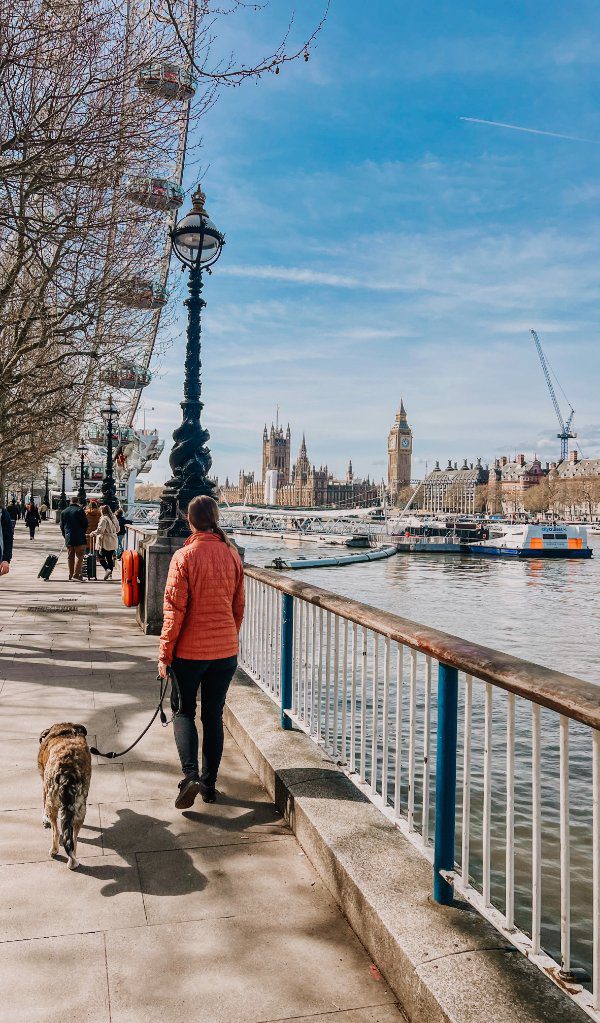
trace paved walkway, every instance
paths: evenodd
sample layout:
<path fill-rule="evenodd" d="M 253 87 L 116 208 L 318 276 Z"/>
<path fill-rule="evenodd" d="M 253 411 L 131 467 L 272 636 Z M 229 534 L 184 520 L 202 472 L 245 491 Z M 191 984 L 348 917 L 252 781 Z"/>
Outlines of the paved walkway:
<path fill-rule="evenodd" d="M 65 858 L 48 860 L 49 833 L 41 827 L 41 788 L 36 765 L 39 732 L 56 721 L 70 720 L 86 724 L 90 743 L 106 749 L 125 748 L 148 721 L 156 695 L 156 639 L 141 635 L 132 612 L 121 605 L 119 583 L 69 584 L 64 554 L 48 584 L 35 578 L 46 554 L 60 547 L 58 527 L 45 523 L 32 543 L 19 522 L 11 571 L 0 583 L 0 1018 L 15 1023 L 256 1023 L 291 1019 L 316 1023 L 402 1023 L 392 995 L 231 738 L 227 736 L 217 804 L 179 813 L 172 805 L 179 773 L 171 729 L 157 725 L 124 762 L 95 761 L 86 822 L 79 837 L 80 870 L 68 871 Z"/>

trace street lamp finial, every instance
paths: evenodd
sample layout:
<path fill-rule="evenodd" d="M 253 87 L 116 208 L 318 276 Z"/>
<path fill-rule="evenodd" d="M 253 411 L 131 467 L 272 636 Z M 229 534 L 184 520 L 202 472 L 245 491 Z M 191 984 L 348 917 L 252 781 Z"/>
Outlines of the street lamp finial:
<path fill-rule="evenodd" d="M 206 196 L 201 187 L 200 183 L 198 183 L 197 187 L 192 196 L 192 204 L 194 212 L 205 213 L 205 206 Z"/>

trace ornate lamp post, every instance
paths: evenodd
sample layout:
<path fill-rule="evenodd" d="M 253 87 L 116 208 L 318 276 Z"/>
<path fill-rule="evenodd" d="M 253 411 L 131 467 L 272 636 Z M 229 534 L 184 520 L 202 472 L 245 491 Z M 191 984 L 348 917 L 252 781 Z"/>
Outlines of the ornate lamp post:
<path fill-rule="evenodd" d="M 118 411 L 113 402 L 112 393 L 108 399 L 107 406 L 99 411 L 107 425 L 107 448 L 105 472 L 101 488 L 105 504 L 109 506 L 112 511 L 116 510 L 119 504 L 116 494 L 116 487 L 113 469 L 113 421 L 118 418 Z"/>
<path fill-rule="evenodd" d="M 77 494 L 78 502 L 83 506 L 86 504 L 87 498 L 84 479 L 84 457 L 88 450 L 83 438 L 81 438 L 80 444 L 77 449 L 80 455 L 80 480 Z"/>
<path fill-rule="evenodd" d="M 66 494 L 65 483 L 65 478 L 66 470 L 69 464 L 64 460 L 59 463 L 59 466 L 62 472 L 62 476 L 61 493 L 59 503 L 59 508 L 61 511 L 65 509 L 68 503 Z"/>
<path fill-rule="evenodd" d="M 31 504 L 34 504 L 34 479 L 33 474 L 31 478 L 30 496 L 30 500 Z"/>
<path fill-rule="evenodd" d="M 45 481 L 45 489 L 43 497 L 43 502 L 50 511 L 50 506 L 51 502 L 49 490 L 49 470 L 47 466 L 46 470 Z"/>
<path fill-rule="evenodd" d="M 199 186 L 192 198 L 192 210 L 171 231 L 173 250 L 177 257 L 189 270 L 188 288 L 191 296 L 186 300 L 188 315 L 186 351 L 182 424 L 173 433 L 174 444 L 169 459 L 173 475 L 165 486 L 161 503 L 158 533 L 173 536 L 187 536 L 190 531 L 184 516 L 191 499 L 199 495 L 213 496 L 214 485 L 207 476 L 213 462 L 206 444 L 210 435 L 201 425 L 201 359 L 201 309 L 206 304 L 201 296 L 203 271 L 213 265 L 220 256 L 225 238 L 209 218 L 204 206 L 205 196 Z"/>

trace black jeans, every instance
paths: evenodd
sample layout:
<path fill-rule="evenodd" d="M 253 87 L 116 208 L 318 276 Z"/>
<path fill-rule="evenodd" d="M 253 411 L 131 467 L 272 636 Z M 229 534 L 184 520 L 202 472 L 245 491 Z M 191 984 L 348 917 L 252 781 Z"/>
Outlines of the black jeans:
<path fill-rule="evenodd" d="M 98 560 L 103 568 L 108 571 L 112 571 L 114 569 L 115 559 L 115 551 L 100 549 L 97 555 Z"/>
<path fill-rule="evenodd" d="M 237 666 L 237 655 L 227 658 L 212 660 L 192 660 L 174 657 L 172 666 L 176 676 L 181 700 L 180 707 L 174 718 L 174 735 L 184 775 L 199 774 L 198 752 L 199 748 L 198 734 L 195 722 L 197 696 L 200 688 L 200 715 L 203 728 L 201 781 L 208 786 L 215 786 L 223 750 L 223 710 L 229 685 Z M 174 712 L 177 708 L 172 694 L 172 706 Z"/>

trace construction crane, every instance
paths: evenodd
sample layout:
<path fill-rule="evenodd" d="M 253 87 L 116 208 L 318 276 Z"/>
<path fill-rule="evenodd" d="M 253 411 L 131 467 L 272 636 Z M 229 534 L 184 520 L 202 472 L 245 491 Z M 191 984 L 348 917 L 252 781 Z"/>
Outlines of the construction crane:
<path fill-rule="evenodd" d="M 563 418 L 553 385 L 548 364 L 545 356 L 538 336 L 535 330 L 531 329 L 531 333 L 534 340 L 537 351 L 559 424 L 560 428 L 560 432 L 557 436 L 561 443 L 561 453 L 560 457 L 561 461 L 568 460 L 569 452 L 569 440 L 577 437 L 577 434 L 571 430 L 571 427 L 575 411 L 562 391 L 570 410 L 566 423 Z"/>

